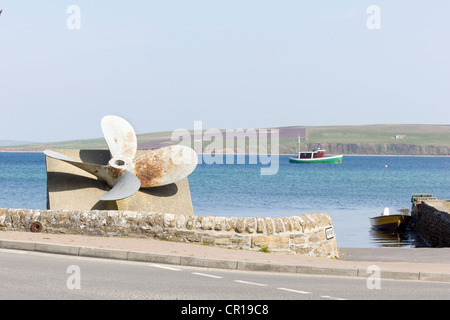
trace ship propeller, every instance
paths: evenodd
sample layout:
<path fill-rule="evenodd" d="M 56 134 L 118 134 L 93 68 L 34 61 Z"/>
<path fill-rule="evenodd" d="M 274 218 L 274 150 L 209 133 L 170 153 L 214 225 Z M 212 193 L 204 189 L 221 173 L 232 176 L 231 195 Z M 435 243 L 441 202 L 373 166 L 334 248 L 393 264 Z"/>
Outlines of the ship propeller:
<path fill-rule="evenodd" d="M 51 158 L 63 161 L 81 169 L 95 176 L 106 183 L 112 189 L 100 197 L 101 201 L 119 200 L 132 196 L 141 188 L 147 188 L 167 185 L 183 179 L 193 172 L 197 165 L 198 159 L 196 152 L 188 146 L 176 145 L 148 151 L 136 158 L 137 148 L 137 138 L 133 127 L 125 120 L 117 116 L 107 115 L 101 121 L 101 128 L 109 149 L 111 157 L 107 165 L 94 164 L 76 161 L 60 153 L 45 149 L 44 154 Z"/>

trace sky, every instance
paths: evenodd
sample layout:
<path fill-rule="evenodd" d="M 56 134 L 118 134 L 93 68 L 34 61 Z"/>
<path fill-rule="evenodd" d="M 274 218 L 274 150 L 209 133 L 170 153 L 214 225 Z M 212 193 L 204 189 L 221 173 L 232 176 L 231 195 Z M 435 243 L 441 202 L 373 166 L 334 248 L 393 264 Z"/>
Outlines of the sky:
<path fill-rule="evenodd" d="M 121 116 L 130 122 L 138 133 L 194 129 L 194 121 L 201 121 L 203 129 L 266 128 L 284 126 L 358 125 L 391 123 L 400 124 L 450 124 L 450 0 L 421 1 L 409 0 L 384 1 L 378 0 L 305 1 L 293 0 L 144 0 L 140 1 L 90 0 L 0 0 L 0 93 L 0 140 L 19 140 L 45 142 L 97 138 L 102 136 L 100 125 L 101 117 L 110 114 Z"/>

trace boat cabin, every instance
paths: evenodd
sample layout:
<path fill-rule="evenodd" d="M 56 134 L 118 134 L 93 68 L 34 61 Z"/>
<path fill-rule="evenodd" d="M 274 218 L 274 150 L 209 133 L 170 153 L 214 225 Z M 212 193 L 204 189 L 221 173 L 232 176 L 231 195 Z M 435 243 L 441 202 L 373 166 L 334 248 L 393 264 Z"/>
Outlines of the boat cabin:
<path fill-rule="evenodd" d="M 299 158 L 302 159 L 306 159 L 321 158 L 325 157 L 325 150 L 321 149 L 317 149 L 317 150 L 306 152 L 300 152 L 299 154 Z"/>

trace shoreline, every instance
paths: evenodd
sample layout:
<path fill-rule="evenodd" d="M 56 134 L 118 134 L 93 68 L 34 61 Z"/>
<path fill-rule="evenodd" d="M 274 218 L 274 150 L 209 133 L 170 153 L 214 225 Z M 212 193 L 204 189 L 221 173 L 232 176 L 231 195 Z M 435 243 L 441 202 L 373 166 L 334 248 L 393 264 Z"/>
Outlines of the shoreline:
<path fill-rule="evenodd" d="M 378 157 L 440 157 L 444 158 L 446 157 L 450 157 L 450 155 L 436 155 L 428 154 L 412 155 L 404 154 L 406 155 L 386 154 L 343 154 L 344 157 L 359 157 L 363 156 Z M 0 153 L 44 153 L 40 149 L 39 151 L 35 150 L 10 150 L 0 149 Z M 221 156 L 230 155 L 234 154 L 228 153 L 217 153 L 213 155 L 223 155 Z M 295 156 L 295 154 L 278 154 L 278 156 Z M 201 155 L 211 155 L 211 153 L 201 153 Z M 270 154 L 269 156 L 277 156 L 277 154 Z M 328 156 L 332 156 L 336 154 L 328 154 Z M 243 155 L 243 154 L 235 154 L 234 155 Z M 72 150 L 71 148 L 66 150 Z M 250 154 L 244 154 L 245 156 Z M 261 154 L 255 154 L 258 156 Z M 266 154 L 263 156 L 268 156 Z M 142 149 L 145 150 L 147 149 Z"/>

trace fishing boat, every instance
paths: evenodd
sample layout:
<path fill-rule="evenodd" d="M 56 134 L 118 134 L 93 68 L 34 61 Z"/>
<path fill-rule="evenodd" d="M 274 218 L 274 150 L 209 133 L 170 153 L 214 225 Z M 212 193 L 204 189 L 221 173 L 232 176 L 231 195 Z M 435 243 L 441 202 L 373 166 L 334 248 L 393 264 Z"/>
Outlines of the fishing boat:
<path fill-rule="evenodd" d="M 299 150 L 297 153 L 297 157 L 290 157 L 289 160 L 290 163 L 327 163 L 338 164 L 342 163 L 343 155 L 328 156 L 324 154 L 326 150 L 322 149 L 320 144 L 318 148 L 311 151 L 301 151 L 300 142 L 300 136 L 298 139 L 299 146 Z"/>
<path fill-rule="evenodd" d="M 369 218 L 372 227 L 379 230 L 390 232 L 397 232 L 404 231 L 412 216 L 408 214 L 390 214 L 389 208 L 385 208 L 383 212 L 380 216 L 372 217 Z"/>

